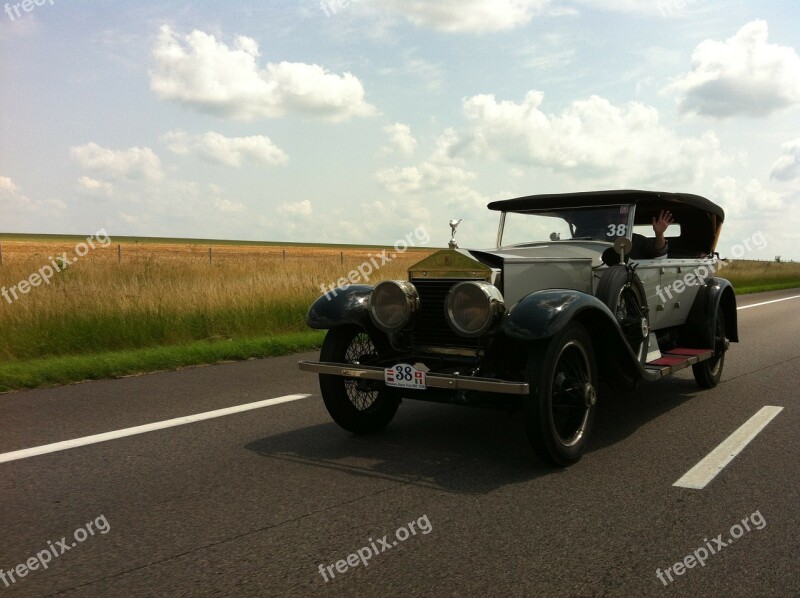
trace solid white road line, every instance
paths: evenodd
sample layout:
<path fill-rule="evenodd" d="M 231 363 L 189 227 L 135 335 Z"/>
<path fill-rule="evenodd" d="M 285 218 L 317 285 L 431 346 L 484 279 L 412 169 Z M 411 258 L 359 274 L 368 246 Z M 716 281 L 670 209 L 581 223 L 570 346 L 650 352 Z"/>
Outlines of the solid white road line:
<path fill-rule="evenodd" d="M 701 490 L 731 461 L 767 426 L 774 417 L 783 410 L 783 407 L 765 406 L 734 432 L 710 453 L 672 485 L 674 486 Z"/>
<path fill-rule="evenodd" d="M 737 310 L 741 310 L 750 308 L 784 301 L 794 299 L 800 298 L 800 294 L 796 296 L 792 296 L 774 300 L 767 301 L 759 303 L 738 307 Z"/>
<path fill-rule="evenodd" d="M 0 463 L 12 461 L 83 446 L 177 426 L 220 417 L 307 398 L 310 394 L 294 394 L 280 397 L 182 417 L 84 437 L 6 453 L 0 455 Z"/>

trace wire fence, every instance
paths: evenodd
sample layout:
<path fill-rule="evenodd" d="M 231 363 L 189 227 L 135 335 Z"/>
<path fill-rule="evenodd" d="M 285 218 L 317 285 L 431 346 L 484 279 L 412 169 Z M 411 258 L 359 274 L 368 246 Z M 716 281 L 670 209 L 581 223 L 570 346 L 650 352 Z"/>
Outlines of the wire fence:
<path fill-rule="evenodd" d="M 87 254 L 82 260 L 115 261 L 119 263 L 147 261 L 183 261 L 217 263 L 252 260 L 268 262 L 280 261 L 287 262 L 322 260 L 328 263 L 349 263 L 355 260 L 366 260 L 383 253 L 392 260 L 404 255 L 411 259 L 420 259 L 431 252 L 431 248 L 410 248 L 404 252 L 397 251 L 393 248 L 317 246 L 242 245 L 231 244 L 209 245 L 182 243 L 111 243 L 105 246 L 98 246 Z M 0 266 L 13 264 L 37 258 L 43 261 L 51 261 L 63 253 L 71 253 L 76 245 L 67 241 L 0 241 Z"/>

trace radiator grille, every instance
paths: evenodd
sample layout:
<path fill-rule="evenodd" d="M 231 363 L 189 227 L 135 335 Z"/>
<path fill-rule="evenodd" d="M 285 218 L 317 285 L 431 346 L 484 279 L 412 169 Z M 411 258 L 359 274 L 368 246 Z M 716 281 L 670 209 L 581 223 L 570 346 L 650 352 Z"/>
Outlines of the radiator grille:
<path fill-rule="evenodd" d="M 420 297 L 420 308 L 416 316 L 414 326 L 414 345 L 442 347 L 476 347 L 478 343 L 477 339 L 468 339 L 460 336 L 453 332 L 447 322 L 445 314 L 445 300 L 451 288 L 456 284 L 461 282 L 465 279 L 411 279 Z"/>

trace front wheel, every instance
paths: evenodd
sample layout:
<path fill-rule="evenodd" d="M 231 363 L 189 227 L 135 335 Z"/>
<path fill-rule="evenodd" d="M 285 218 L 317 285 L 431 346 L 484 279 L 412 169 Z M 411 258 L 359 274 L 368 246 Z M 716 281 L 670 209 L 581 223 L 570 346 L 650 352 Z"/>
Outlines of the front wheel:
<path fill-rule="evenodd" d="M 618 264 L 610 267 L 603 275 L 598 284 L 596 295 L 601 301 L 607 305 L 616 318 L 627 341 L 637 359 L 642 365 L 646 364 L 649 347 L 649 326 L 647 301 L 644 286 L 636 273 L 624 264 Z"/>
<path fill-rule="evenodd" d="M 721 307 L 718 307 L 715 324 L 714 339 L 714 356 L 710 359 L 692 366 L 694 376 L 697 383 L 701 388 L 709 389 L 715 387 L 719 382 L 721 378 L 728 342 L 725 335 L 725 326 L 723 314 Z"/>
<path fill-rule="evenodd" d="M 589 334 L 581 324 L 572 322 L 547 343 L 535 346 L 529 357 L 528 378 L 531 390 L 525 401 L 525 414 L 528 439 L 536 454 L 545 461 L 557 466 L 565 467 L 579 461 L 587 446 L 596 409 L 597 391 L 597 374 L 593 351 Z"/>
<path fill-rule="evenodd" d="M 328 411 L 335 422 L 344 429 L 356 434 L 365 434 L 382 430 L 393 418 L 400 402 L 399 395 L 393 390 L 386 387 L 382 382 L 322 374 L 319 377 L 322 398 Z M 381 342 L 381 339 L 356 326 L 343 326 L 329 330 L 323 342 L 319 359 L 324 362 L 369 365 L 377 361 L 382 353 L 388 351 L 388 343 Z"/>

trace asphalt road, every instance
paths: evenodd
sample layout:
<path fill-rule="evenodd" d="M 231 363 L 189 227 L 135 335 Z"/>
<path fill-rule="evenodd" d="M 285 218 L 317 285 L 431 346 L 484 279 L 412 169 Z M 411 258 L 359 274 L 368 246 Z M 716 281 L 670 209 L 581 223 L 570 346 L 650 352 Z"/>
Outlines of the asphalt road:
<path fill-rule="evenodd" d="M 556 596 L 800 595 L 800 482 L 798 389 L 800 385 L 800 297 L 739 310 L 741 342 L 729 351 L 721 384 L 711 391 L 699 391 L 689 370 L 626 394 L 602 394 L 591 449 L 577 465 L 563 471 L 546 468 L 529 453 L 520 420 L 505 413 L 406 401 L 385 433 L 357 438 L 333 425 L 320 399 L 315 375 L 298 372 L 296 362 L 314 353 L 0 395 L 0 454 L 301 392 L 308 398 L 37 456 L 0 463 L 0 596 L 313 595 Z M 702 491 L 672 486 L 678 479 L 765 405 L 784 408 Z M 740 307 L 800 294 L 795 290 L 740 297 Z M 348 565 L 347 556 L 361 550 L 367 564 Z M 34 570 L 16 568 L 41 553 Z"/>

